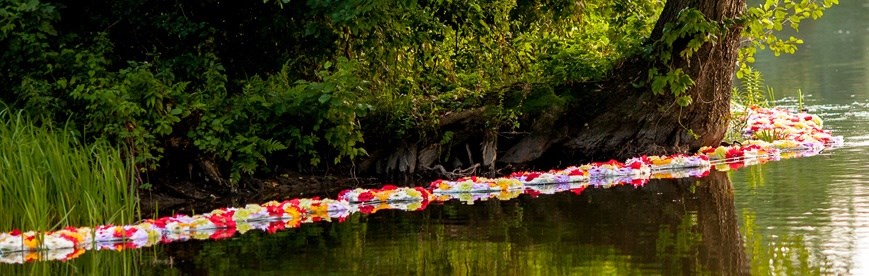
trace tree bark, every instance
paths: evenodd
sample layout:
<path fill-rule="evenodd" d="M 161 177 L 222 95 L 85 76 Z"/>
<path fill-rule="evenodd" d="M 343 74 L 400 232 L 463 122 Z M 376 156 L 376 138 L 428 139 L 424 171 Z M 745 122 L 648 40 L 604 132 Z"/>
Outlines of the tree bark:
<path fill-rule="evenodd" d="M 716 145 L 723 139 L 729 120 L 729 105 L 732 80 L 742 26 L 733 24 L 715 40 L 706 43 L 688 59 L 681 58 L 678 53 L 684 49 L 688 39 L 676 41 L 671 54 L 675 68 L 680 68 L 696 82 L 686 93 L 692 97 L 693 103 L 685 107 L 679 107 L 671 95 L 653 95 L 648 87 L 635 88 L 634 84 L 646 81 L 648 69 L 660 64 L 649 64 L 641 57 L 630 59 L 617 68 L 609 81 L 595 87 L 584 85 L 571 87 L 578 100 L 556 125 L 565 125 L 566 129 L 552 128 L 548 134 L 558 140 L 532 144 L 545 147 L 546 155 L 549 159 L 573 162 L 580 160 L 603 160 L 613 158 L 623 159 L 643 154 L 662 154 L 695 150 L 701 146 Z M 745 10 L 745 0 L 669 0 L 666 4 L 650 38 L 653 42 L 663 35 L 665 24 L 676 21 L 678 13 L 687 8 L 696 9 L 705 15 L 708 20 L 718 22 L 738 18 Z M 522 163 L 532 161 L 538 157 L 524 152 L 520 149 L 509 149 L 501 160 L 508 163 Z M 524 142 L 539 138 L 539 134 L 530 136 L 518 145 L 525 147 Z"/>
<path fill-rule="evenodd" d="M 602 114 L 589 119 L 582 125 L 571 126 L 570 137 L 563 145 L 564 151 L 571 155 L 597 159 L 610 157 L 625 158 L 648 153 L 655 154 L 691 150 L 704 146 L 718 144 L 723 139 L 728 123 L 731 86 L 741 30 L 741 26 L 731 26 L 717 41 L 707 42 L 687 60 L 678 56 L 687 41 L 676 41 L 672 55 L 675 67 L 684 70 L 696 83 L 686 92 L 693 98 L 693 103 L 685 107 L 675 105 L 673 96 L 657 96 L 652 94 L 647 87 L 633 90 L 629 84 L 644 79 L 649 66 L 638 66 L 634 63 L 625 63 L 618 71 L 625 73 L 611 81 L 607 90 L 613 89 L 616 97 L 607 97 L 606 107 Z M 666 5 L 651 37 L 653 41 L 662 36 L 664 25 L 675 20 L 678 13 L 685 8 L 697 9 L 710 20 L 719 22 L 740 16 L 744 10 L 744 0 L 670 0 Z M 689 130 L 697 134 L 696 138 L 689 134 Z M 613 91 L 600 91 L 596 93 L 610 93 Z"/>

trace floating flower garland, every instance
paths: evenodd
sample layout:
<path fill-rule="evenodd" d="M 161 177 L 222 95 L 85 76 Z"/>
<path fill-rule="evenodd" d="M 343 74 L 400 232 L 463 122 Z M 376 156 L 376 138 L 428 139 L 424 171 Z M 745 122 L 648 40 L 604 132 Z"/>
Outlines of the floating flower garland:
<path fill-rule="evenodd" d="M 338 194 L 338 199 L 351 203 L 374 203 L 387 202 L 410 201 L 422 201 L 427 200 L 432 193 L 421 187 L 399 187 L 392 185 L 385 185 L 379 189 L 365 189 L 359 188 L 352 190 L 345 190 Z"/>
<path fill-rule="evenodd" d="M 522 190 L 524 187 L 523 182 L 514 178 L 489 178 L 472 176 L 472 177 L 459 178 L 457 181 L 439 180 L 435 181 L 430 184 L 430 188 L 434 194 L 455 193 L 484 193 L 517 190 Z"/>
<path fill-rule="evenodd" d="M 515 198 L 524 193 L 533 196 L 567 191 L 579 194 L 589 187 L 605 188 L 626 184 L 642 186 L 650 179 L 696 177 L 704 177 L 713 168 L 723 171 L 780 159 L 815 155 L 825 148 L 842 146 L 842 138 L 833 136 L 822 128 L 823 123 L 818 116 L 805 113 L 791 113 L 786 110 L 752 107 L 746 116 L 747 127 L 743 132 L 747 140 L 741 144 L 701 148 L 696 155 L 642 156 L 621 162 L 613 160 L 541 172 L 517 172 L 502 178 L 467 177 L 454 180 L 438 180 L 431 183 L 428 188 L 385 185 L 378 189 L 356 189 L 342 191 L 336 199 L 305 198 L 246 205 L 238 208 L 223 208 L 199 215 L 178 215 L 146 220 L 130 225 L 108 225 L 77 228 L 71 227 L 43 233 L 15 230 L 0 234 L 0 263 L 20 263 L 44 260 L 68 260 L 78 257 L 87 250 L 123 250 L 194 239 L 225 239 L 254 230 L 272 233 L 307 223 L 337 220 L 341 222 L 355 212 L 370 214 L 382 210 L 416 211 L 425 209 L 430 202 L 457 200 L 470 204 L 491 199 L 507 200 Z"/>

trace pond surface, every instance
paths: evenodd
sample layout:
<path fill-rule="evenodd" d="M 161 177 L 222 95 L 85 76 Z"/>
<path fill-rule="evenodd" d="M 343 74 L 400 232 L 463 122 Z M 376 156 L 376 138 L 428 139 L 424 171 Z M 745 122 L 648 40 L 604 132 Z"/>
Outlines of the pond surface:
<path fill-rule="evenodd" d="M 775 87 L 780 106 L 794 106 L 797 88 L 802 89 L 808 109 L 826 119 L 825 127 L 845 137 L 845 147 L 815 157 L 792 159 L 744 168 L 734 172 L 714 172 L 703 179 L 655 180 L 640 188 L 621 186 L 609 189 L 588 189 L 579 195 L 564 193 L 532 197 L 525 195 L 506 201 L 492 200 L 469 205 L 453 201 L 418 212 L 382 211 L 369 215 L 355 213 L 344 222 L 309 224 L 272 235 L 254 231 L 225 241 L 193 241 L 122 252 L 94 251 L 65 263 L 50 262 L 5 267 L 0 271 L 63 274 L 76 272 L 106 274 L 196 274 L 241 275 L 261 273 L 287 275 L 293 274 L 440 275 L 450 274 L 547 275 L 582 274 L 844 274 L 869 275 L 869 93 L 869 3 L 862 1 L 842 1 L 842 5 L 829 10 L 820 22 L 804 22 L 799 35 L 806 41 L 796 55 L 778 57 L 760 56 L 757 66 L 765 75 L 768 85 Z"/>

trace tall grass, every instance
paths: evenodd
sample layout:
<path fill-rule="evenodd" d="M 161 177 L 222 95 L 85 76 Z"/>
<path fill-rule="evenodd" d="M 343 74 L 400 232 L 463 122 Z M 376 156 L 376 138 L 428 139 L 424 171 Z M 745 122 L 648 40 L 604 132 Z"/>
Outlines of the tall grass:
<path fill-rule="evenodd" d="M 138 201 L 133 184 L 134 171 L 130 162 L 121 151 L 102 141 L 86 145 L 79 142 L 67 127 L 38 126 L 19 113 L 11 113 L 4 108 L 0 112 L 0 231 L 8 231 L 14 228 L 25 230 L 52 230 L 67 226 L 89 226 L 107 223 L 130 223 L 139 216 Z"/>

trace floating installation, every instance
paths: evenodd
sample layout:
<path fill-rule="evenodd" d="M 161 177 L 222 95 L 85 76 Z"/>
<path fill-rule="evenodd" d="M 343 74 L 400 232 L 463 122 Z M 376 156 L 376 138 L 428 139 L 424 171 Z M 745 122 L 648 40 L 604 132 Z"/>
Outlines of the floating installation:
<path fill-rule="evenodd" d="M 706 176 L 712 169 L 722 171 L 781 159 L 817 155 L 823 150 L 842 146 L 843 139 L 822 128 L 823 123 L 818 116 L 803 112 L 793 113 L 784 109 L 751 107 L 744 118 L 746 126 L 742 132 L 747 141 L 733 145 L 701 148 L 695 155 L 644 156 L 618 161 L 596 162 L 557 170 L 518 172 L 501 178 L 465 177 L 454 180 L 436 180 L 427 187 L 401 187 L 385 185 L 377 189 L 355 189 L 342 191 L 336 199 L 304 198 L 247 205 L 243 207 L 220 208 L 207 213 L 194 215 L 177 215 L 153 219 L 147 219 L 131 225 L 104 225 L 93 227 L 68 227 L 56 231 L 42 232 L 16 230 L 0 233 L 0 263 L 23 263 L 41 261 L 74 259 L 89 250 L 112 250 L 117 251 L 190 240 L 217 240 L 229 238 L 254 230 L 272 233 L 307 223 L 326 221 L 342 221 L 354 213 L 370 214 L 382 210 L 423 211 L 430 203 L 457 200 L 470 204 L 488 199 L 509 200 L 523 194 L 535 195 L 568 192 L 579 194 L 588 187 L 606 188 L 618 185 L 642 186 L 650 179 L 663 179 Z"/>

